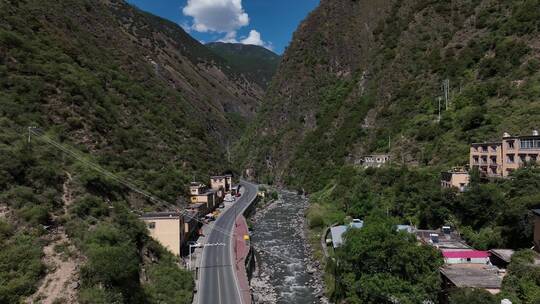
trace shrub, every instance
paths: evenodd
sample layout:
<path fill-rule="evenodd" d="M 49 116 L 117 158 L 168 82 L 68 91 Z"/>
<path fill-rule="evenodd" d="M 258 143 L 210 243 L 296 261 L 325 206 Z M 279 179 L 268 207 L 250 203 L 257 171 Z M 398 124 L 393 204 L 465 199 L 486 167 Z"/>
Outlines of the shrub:
<path fill-rule="evenodd" d="M 172 262 L 163 261 L 159 263 L 151 265 L 148 270 L 148 277 L 149 283 L 144 286 L 146 292 L 151 303 L 161 303 L 165 304 L 170 303 L 192 303 L 192 291 L 194 286 L 192 278 L 189 272 L 181 269 Z"/>
<path fill-rule="evenodd" d="M 461 304 L 465 303 L 478 304 L 493 304 L 497 302 L 496 297 L 487 291 L 483 289 L 459 288 L 451 292 L 449 298 L 449 304 Z"/>
<path fill-rule="evenodd" d="M 23 298 L 33 293 L 36 285 L 45 268 L 41 261 L 42 251 L 35 239 L 27 235 L 19 234 L 8 240 L 4 240 L 0 239 L 0 244 L 1 248 L 0 253 L 0 303 L 17 303 L 21 302 Z"/>

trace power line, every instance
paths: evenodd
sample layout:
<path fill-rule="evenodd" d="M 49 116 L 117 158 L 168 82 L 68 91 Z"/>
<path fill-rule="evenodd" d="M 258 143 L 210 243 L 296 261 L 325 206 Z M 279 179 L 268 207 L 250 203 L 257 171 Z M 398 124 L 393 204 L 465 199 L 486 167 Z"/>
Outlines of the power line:
<path fill-rule="evenodd" d="M 36 127 L 28 127 L 29 137 L 32 135 L 48 144 L 52 145 L 85 165 L 96 171 L 125 186 L 131 190 L 145 197 L 150 200 L 160 204 L 172 206 L 173 204 L 156 197 L 146 191 L 139 188 L 130 181 L 124 178 L 120 177 L 96 164 L 86 160 L 83 156 L 76 152 L 71 150 L 47 136 Z M 279 256 L 259 247 L 253 246 L 257 250 L 287 261 L 293 263 L 300 261 L 295 259 L 284 256 Z M 202 224 L 206 224 L 205 223 L 185 210 L 179 210 L 178 212 L 183 216 Z M 236 239 L 233 234 L 218 227 L 213 226 L 213 229 L 224 234 L 232 239 Z"/>

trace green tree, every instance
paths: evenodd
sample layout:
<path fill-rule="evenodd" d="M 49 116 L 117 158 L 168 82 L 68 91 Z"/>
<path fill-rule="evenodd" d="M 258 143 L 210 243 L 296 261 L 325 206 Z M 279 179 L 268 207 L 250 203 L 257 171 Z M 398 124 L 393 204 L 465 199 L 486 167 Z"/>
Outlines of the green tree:
<path fill-rule="evenodd" d="M 449 303 L 452 304 L 498 304 L 496 297 L 487 291 L 482 289 L 459 288 L 452 291 L 449 296 Z"/>
<path fill-rule="evenodd" d="M 440 279 L 438 269 L 442 264 L 442 259 L 435 249 L 425 246 L 419 246 L 414 235 L 402 231 L 398 232 L 393 222 L 383 217 L 371 217 L 366 220 L 367 225 L 360 229 L 352 229 L 345 233 L 345 243 L 337 252 L 336 294 L 333 296 L 337 299 L 343 298 L 354 303 L 392 303 L 393 298 L 403 303 L 420 303 L 425 300 L 435 300 L 440 287 Z"/>

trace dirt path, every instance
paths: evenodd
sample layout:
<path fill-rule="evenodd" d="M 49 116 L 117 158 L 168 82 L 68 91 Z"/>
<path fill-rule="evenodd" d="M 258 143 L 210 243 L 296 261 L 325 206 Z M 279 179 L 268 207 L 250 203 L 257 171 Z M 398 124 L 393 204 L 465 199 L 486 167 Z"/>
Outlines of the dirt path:
<path fill-rule="evenodd" d="M 63 303 L 78 303 L 77 298 L 79 283 L 79 266 L 81 263 L 77 249 L 71 243 L 63 227 L 59 226 L 49 233 L 46 238 L 49 244 L 42 249 L 44 254 L 43 261 L 48 270 L 44 278 L 40 283 L 38 290 L 31 297 L 27 299 L 26 303 L 40 303 L 44 304 Z M 69 188 L 69 184 L 72 180 L 71 175 L 66 171 L 67 178 L 63 185 L 63 193 L 62 197 L 64 214 L 67 214 L 68 208 L 72 202 L 72 194 Z M 57 218 L 53 217 L 54 221 Z"/>

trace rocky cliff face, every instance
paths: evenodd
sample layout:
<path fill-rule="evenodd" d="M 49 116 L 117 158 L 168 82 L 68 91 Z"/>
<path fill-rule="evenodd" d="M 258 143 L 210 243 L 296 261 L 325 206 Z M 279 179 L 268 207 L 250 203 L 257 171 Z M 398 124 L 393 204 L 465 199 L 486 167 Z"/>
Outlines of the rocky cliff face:
<path fill-rule="evenodd" d="M 260 176 L 276 177 L 280 180 L 295 184 L 304 184 L 314 180 L 329 180 L 336 168 L 357 162 L 363 155 L 376 152 L 389 153 L 395 162 L 410 164 L 457 164 L 466 162 L 468 142 L 495 139 L 504 131 L 528 134 L 535 125 L 531 120 L 531 113 L 539 114 L 537 90 L 538 85 L 539 49 L 537 11 L 538 1 L 511 1 L 502 3 L 480 0 L 436 2 L 422 0 L 400 1 L 326 0 L 300 25 L 265 98 L 264 105 L 253 129 L 243 138 L 242 147 L 251 145 L 256 149 L 239 149 L 239 157 L 247 167 L 256 169 Z M 438 96 L 443 98 L 440 123 L 438 117 Z M 443 89 L 445 82 L 449 83 L 447 93 Z"/>

